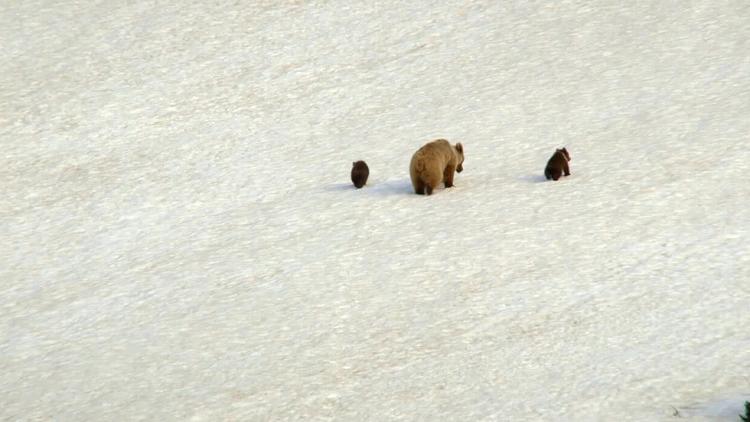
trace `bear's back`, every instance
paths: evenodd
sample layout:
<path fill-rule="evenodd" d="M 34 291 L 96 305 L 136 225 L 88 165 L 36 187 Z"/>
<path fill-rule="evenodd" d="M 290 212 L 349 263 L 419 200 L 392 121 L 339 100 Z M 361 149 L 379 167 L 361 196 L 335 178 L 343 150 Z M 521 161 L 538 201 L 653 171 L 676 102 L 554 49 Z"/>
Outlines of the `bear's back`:
<path fill-rule="evenodd" d="M 366 183 L 369 176 L 369 169 L 367 165 L 364 161 L 358 161 L 353 163 L 353 166 L 351 172 L 351 179 L 355 187 L 359 188 L 363 187 Z"/>

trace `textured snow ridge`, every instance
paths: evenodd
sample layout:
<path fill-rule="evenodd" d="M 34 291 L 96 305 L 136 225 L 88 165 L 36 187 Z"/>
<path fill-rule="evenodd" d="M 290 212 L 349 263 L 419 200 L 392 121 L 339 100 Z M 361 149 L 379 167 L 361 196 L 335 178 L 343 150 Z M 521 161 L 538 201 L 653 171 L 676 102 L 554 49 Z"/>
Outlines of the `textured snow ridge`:
<path fill-rule="evenodd" d="M 746 1 L 559 2 L 429 1 L 339 1 L 173 2 L 135 1 L 121 2 L 4 1 L 0 6 L 0 323 L 0 420 L 258 420 L 590 421 L 733 420 L 750 394 L 750 12 Z M 413 151 L 438 136 L 465 144 L 466 162 L 453 187 L 425 197 L 412 194 L 407 167 Z M 572 175 L 557 182 L 544 182 L 543 167 L 555 147 L 570 149 Z M 352 161 L 362 159 L 371 168 L 368 185 L 357 191 L 348 180 Z"/>

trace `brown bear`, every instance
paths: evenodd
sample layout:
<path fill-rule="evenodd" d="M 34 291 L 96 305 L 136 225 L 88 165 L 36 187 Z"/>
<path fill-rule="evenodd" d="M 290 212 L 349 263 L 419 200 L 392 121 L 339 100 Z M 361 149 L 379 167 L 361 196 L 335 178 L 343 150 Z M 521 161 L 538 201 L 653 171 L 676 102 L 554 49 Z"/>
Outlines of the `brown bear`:
<path fill-rule="evenodd" d="M 367 165 L 364 161 L 357 161 L 353 163 L 351 174 L 351 179 L 355 187 L 359 189 L 365 185 L 367 181 L 369 174 L 369 169 Z"/>
<path fill-rule="evenodd" d="M 553 179 L 551 180 L 557 181 L 563 173 L 566 177 L 570 175 L 569 162 L 571 158 L 566 148 L 565 147 L 561 149 L 556 149 L 556 151 L 549 160 L 545 169 L 545 176 L 547 180 Z"/>
<path fill-rule="evenodd" d="M 438 187 L 442 181 L 445 183 L 445 187 L 449 188 L 453 186 L 454 171 L 459 173 L 463 170 L 464 152 L 462 144 L 458 143 L 454 146 L 444 139 L 438 139 L 424 145 L 414 153 L 410 165 L 410 172 L 411 180 L 415 193 L 422 194 L 431 195 L 434 189 Z"/>

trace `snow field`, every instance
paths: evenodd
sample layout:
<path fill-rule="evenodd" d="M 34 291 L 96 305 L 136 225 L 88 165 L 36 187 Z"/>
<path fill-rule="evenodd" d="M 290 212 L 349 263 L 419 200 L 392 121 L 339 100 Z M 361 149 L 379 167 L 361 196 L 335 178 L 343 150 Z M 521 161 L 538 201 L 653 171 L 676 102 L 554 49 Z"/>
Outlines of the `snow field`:
<path fill-rule="evenodd" d="M 748 200 L 749 10 L 742 2 L 497 4 L 486 2 L 425 3 L 255 2 L 250 4 L 186 2 L 168 7 L 147 2 L 68 4 L 37 1 L 0 5 L 0 139 L 2 143 L 0 233 L 6 242 L 0 248 L 0 418 L 12 420 L 603 420 L 672 420 L 674 409 L 697 420 L 731 419 L 748 395 L 750 261 Z M 438 136 L 466 145 L 466 163 L 453 188 L 426 198 L 411 194 L 407 165 L 414 150 Z M 556 146 L 570 149 L 572 177 L 543 183 L 543 166 Z M 356 191 L 347 179 L 352 160 L 365 159 L 371 168 L 367 187 Z"/>

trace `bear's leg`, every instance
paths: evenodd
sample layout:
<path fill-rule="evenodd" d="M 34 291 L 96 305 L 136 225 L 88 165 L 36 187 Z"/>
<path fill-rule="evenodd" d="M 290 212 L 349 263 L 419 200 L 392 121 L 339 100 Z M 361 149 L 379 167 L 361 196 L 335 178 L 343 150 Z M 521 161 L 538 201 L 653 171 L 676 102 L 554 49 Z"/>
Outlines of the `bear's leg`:
<path fill-rule="evenodd" d="M 565 177 L 570 175 L 569 165 L 567 161 L 567 160 L 563 162 L 563 169 Z"/>
<path fill-rule="evenodd" d="M 443 178 L 445 185 L 446 188 L 454 187 L 453 180 L 455 172 L 455 167 L 450 165 L 445 168 Z"/>
<path fill-rule="evenodd" d="M 548 167 L 545 171 L 545 176 L 548 180 L 552 180 L 556 181 L 560 178 L 562 174 L 562 170 L 558 168 L 550 167 Z"/>
<path fill-rule="evenodd" d="M 435 189 L 441 184 L 443 175 L 438 169 L 438 171 L 430 172 L 423 176 L 423 181 L 425 188 L 425 192 L 427 195 L 431 195 L 434 189 Z"/>
<path fill-rule="evenodd" d="M 413 185 L 415 193 L 420 195 L 424 194 L 424 184 L 421 180 L 417 180 L 413 182 Z"/>

